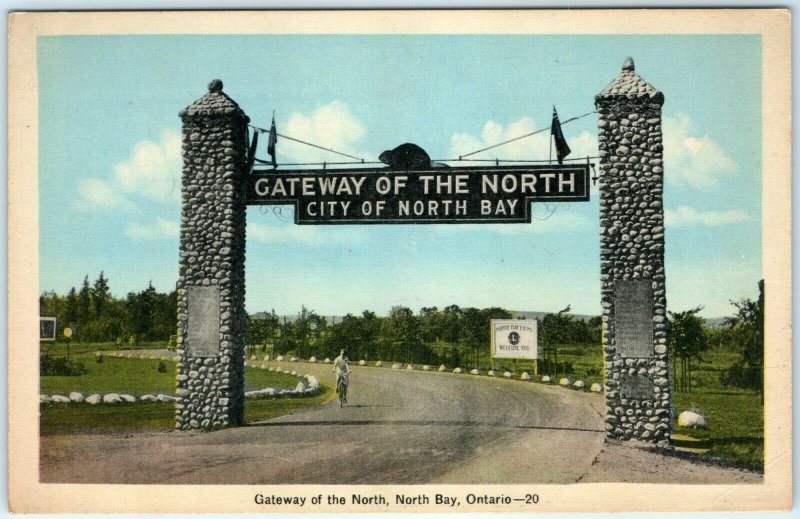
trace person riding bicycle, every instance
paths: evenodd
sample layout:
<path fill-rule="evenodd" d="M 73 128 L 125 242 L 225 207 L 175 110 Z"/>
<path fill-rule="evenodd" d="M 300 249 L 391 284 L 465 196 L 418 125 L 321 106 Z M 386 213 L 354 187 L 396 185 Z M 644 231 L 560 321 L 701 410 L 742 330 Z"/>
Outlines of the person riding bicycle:
<path fill-rule="evenodd" d="M 351 371 L 345 349 L 342 349 L 339 356 L 333 361 L 333 369 L 336 375 L 336 387 L 338 393 L 339 384 L 343 381 L 346 385 L 347 381 L 347 377 Z M 346 404 L 346 395 L 344 401 Z"/>

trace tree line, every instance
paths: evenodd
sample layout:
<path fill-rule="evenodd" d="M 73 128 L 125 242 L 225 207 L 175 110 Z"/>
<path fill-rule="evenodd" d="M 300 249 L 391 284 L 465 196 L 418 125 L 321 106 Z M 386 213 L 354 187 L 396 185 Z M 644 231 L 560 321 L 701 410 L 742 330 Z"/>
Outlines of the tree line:
<path fill-rule="evenodd" d="M 490 319 L 511 319 L 512 313 L 499 307 L 477 308 L 451 305 L 440 309 L 434 306 L 421 308 L 417 313 L 405 306 L 394 306 L 386 317 L 366 309 L 359 315 L 347 314 L 338 322 L 331 322 L 304 306 L 294 318 L 280 317 L 274 311 L 249 319 L 247 342 L 249 348 L 307 358 L 311 356 L 334 357 L 345 347 L 351 359 L 378 360 L 483 368 L 489 365 Z M 108 278 L 101 272 L 92 284 L 86 275 L 80 288 L 72 287 L 66 296 L 50 291 L 40 295 L 40 315 L 57 317 L 57 337 L 64 341 L 63 330 L 68 327 L 73 331 L 72 342 L 118 342 L 126 344 L 169 340 L 176 332 L 177 300 L 176 292 L 160 293 L 150 283 L 146 289 L 118 298 L 111 294 Z M 761 390 L 763 386 L 764 322 L 764 280 L 758 282 L 759 294 L 757 301 L 746 298 L 731 302 L 736 313 L 726 318 L 722 327 L 708 327 L 699 314 L 703 306 L 680 312 L 669 312 L 670 357 L 677 391 L 690 391 L 693 367 L 706 361 L 705 354 L 711 347 L 738 351 L 739 356 L 732 365 L 721 371 L 720 382 L 724 385 Z M 585 320 L 574 318 L 568 306 L 560 312 L 546 314 L 539 322 L 539 342 L 546 355 L 557 350 L 558 345 L 600 345 L 602 322 L 600 316 Z"/>
<path fill-rule="evenodd" d="M 128 293 L 125 298 L 114 297 L 111 293 L 108 280 L 102 271 L 92 284 L 86 275 L 80 288 L 72 287 L 66 295 L 60 295 L 52 291 L 43 292 L 40 297 L 40 316 L 57 317 L 57 340 L 65 340 L 63 329 L 70 328 L 74 332 L 69 340 L 79 342 L 110 342 L 119 341 L 128 344 L 143 341 L 166 341 L 176 333 L 177 299 L 176 292 L 160 293 L 151 284 L 142 291 Z"/>
<path fill-rule="evenodd" d="M 274 311 L 250 320 L 248 331 L 248 344 L 254 347 L 261 345 L 262 352 L 268 350 L 277 355 L 295 355 L 301 358 L 313 356 L 333 358 L 343 348 L 347 349 L 349 358 L 355 360 L 382 360 L 416 364 L 441 364 L 464 367 L 485 367 L 489 364 L 490 323 L 491 319 L 511 319 L 512 313 L 499 307 L 477 308 L 452 305 L 440 309 L 434 306 L 421 308 L 417 313 L 405 306 L 393 306 L 387 316 L 377 316 L 374 311 L 365 310 L 360 315 L 348 314 L 338 322 L 329 322 L 304 306 L 294 319 L 280 318 Z M 545 315 L 540 324 L 540 341 L 541 345 L 572 344 L 599 344 L 601 319 L 597 317 L 587 321 L 577 319 L 565 312 Z"/>

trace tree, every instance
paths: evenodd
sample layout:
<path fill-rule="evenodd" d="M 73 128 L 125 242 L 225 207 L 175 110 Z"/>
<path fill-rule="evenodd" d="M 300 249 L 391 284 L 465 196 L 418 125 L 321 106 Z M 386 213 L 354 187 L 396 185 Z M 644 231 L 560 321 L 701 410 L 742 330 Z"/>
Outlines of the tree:
<path fill-rule="evenodd" d="M 110 296 L 108 282 L 107 278 L 104 277 L 104 273 L 102 270 L 97 279 L 94 283 L 92 289 L 91 294 L 94 304 L 95 314 L 98 316 L 103 316 L 106 309 L 106 304 Z"/>
<path fill-rule="evenodd" d="M 678 379 L 680 391 L 691 392 L 691 365 L 693 358 L 703 363 L 702 353 L 708 349 L 708 343 L 703 319 L 697 315 L 704 307 L 699 306 L 695 308 L 680 312 L 668 312 L 670 317 L 669 323 L 671 356 L 673 360 L 673 371 L 676 371 L 675 367 L 680 360 L 681 374 Z"/>
<path fill-rule="evenodd" d="M 78 294 L 78 314 L 77 319 L 79 327 L 87 323 L 91 318 L 91 290 L 88 278 L 86 274 L 81 288 Z"/>
<path fill-rule="evenodd" d="M 729 368 L 721 373 L 720 380 L 723 385 L 740 387 L 753 389 L 761 393 L 762 405 L 763 401 L 764 363 L 764 283 L 762 279 L 758 282 L 759 292 L 759 298 L 755 302 L 747 298 L 731 303 L 737 310 L 736 315 L 726 318 L 726 326 L 740 350 L 740 358 Z"/>

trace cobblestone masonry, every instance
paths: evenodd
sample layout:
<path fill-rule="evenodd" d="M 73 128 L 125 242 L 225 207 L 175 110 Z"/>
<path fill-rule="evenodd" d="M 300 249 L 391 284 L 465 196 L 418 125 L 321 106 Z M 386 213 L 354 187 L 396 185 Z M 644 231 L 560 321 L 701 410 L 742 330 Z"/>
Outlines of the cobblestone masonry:
<path fill-rule="evenodd" d="M 618 439 L 634 439 L 663 443 L 670 439 L 670 381 L 667 352 L 667 330 L 664 265 L 662 107 L 664 100 L 663 94 L 647 83 L 635 71 L 633 60 L 628 58 L 616 79 L 595 98 L 598 114 L 600 169 L 601 292 L 603 310 L 606 412 L 607 437 Z M 615 314 L 621 284 L 637 280 L 652 281 L 652 349 L 644 343 L 645 356 L 640 350 L 632 357 L 618 345 L 618 324 Z M 631 392 L 631 386 L 636 386 L 638 390 Z"/>
<path fill-rule="evenodd" d="M 178 302 L 178 347 L 177 382 L 176 429 L 205 429 L 241 425 L 244 421 L 244 343 L 246 331 L 244 260 L 245 256 L 245 178 L 248 116 L 222 90 L 222 81 L 214 80 L 208 85 L 209 92 L 179 114 L 183 124 L 182 141 L 183 163 L 179 276 L 177 288 Z"/>

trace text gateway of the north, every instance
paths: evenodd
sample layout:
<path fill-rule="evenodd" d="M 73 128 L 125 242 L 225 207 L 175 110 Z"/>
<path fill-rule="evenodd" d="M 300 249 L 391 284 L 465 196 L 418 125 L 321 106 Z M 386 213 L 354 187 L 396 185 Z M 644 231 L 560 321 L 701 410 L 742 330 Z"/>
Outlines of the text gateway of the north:
<path fill-rule="evenodd" d="M 447 168 L 432 170 L 391 172 L 386 170 L 357 170 L 257 172 L 250 176 L 247 199 L 250 205 L 270 205 L 291 204 L 295 205 L 295 222 L 303 224 L 372 223 L 478 223 L 482 222 L 503 223 L 530 222 L 529 205 L 530 201 L 572 202 L 587 201 L 589 197 L 589 168 L 585 165 L 568 166 L 521 166 L 482 168 Z"/>

